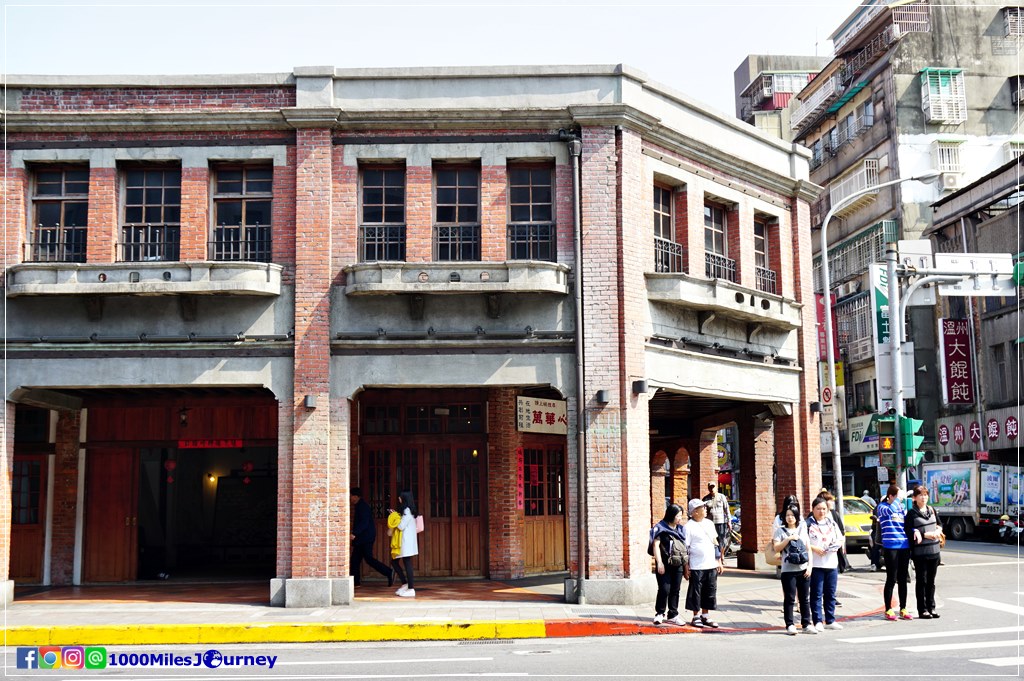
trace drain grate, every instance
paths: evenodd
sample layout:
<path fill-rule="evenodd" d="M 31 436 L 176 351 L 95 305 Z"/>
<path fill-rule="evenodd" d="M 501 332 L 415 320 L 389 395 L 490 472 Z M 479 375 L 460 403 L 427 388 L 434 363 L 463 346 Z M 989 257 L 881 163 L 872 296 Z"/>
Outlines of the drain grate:
<path fill-rule="evenodd" d="M 456 644 L 460 646 L 471 645 L 493 645 L 497 644 L 501 645 L 506 644 L 512 644 L 514 640 L 508 639 L 484 639 L 478 640 L 460 641 Z"/>
<path fill-rule="evenodd" d="M 624 614 L 619 608 L 596 609 L 584 607 L 574 607 L 569 609 L 571 614 L 581 617 L 601 617 L 621 615 Z"/>

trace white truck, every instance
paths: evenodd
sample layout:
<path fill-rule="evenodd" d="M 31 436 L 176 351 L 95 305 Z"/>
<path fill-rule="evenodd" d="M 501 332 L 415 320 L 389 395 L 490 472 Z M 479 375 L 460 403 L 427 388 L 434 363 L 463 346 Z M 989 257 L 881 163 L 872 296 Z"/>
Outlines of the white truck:
<path fill-rule="evenodd" d="M 936 509 L 948 537 L 955 540 L 963 539 L 970 535 L 980 536 L 998 529 L 1001 515 L 1009 512 L 1007 501 L 1012 498 L 1012 516 L 1017 514 L 1020 503 L 1020 472 L 1017 467 L 976 461 L 923 464 L 922 468 L 922 483 L 928 488 L 930 504 Z"/>

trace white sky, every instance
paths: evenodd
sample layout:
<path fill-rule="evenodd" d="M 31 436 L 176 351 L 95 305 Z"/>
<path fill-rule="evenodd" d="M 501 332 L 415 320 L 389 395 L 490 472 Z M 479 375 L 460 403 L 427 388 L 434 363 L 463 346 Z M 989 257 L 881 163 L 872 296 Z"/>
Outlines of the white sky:
<path fill-rule="evenodd" d="M 296 66 L 324 65 L 350 67 L 570 64 L 628 64 L 653 78 L 725 112 L 733 113 L 733 73 L 746 54 L 831 54 L 829 36 L 859 3 L 855 0 L 726 0 L 716 3 L 694 0 L 659 3 L 514 3 L 491 0 L 442 4 L 406 2 L 243 2 L 236 0 L 214 0 L 209 4 L 182 1 L 86 2 L 70 0 L 4 0 L 4 74 L 164 74 L 290 72 Z"/>

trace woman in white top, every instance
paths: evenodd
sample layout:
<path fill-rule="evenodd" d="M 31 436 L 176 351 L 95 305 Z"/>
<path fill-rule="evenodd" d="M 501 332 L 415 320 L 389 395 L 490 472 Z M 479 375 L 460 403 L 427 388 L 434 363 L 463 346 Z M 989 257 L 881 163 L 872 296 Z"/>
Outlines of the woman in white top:
<path fill-rule="evenodd" d="M 399 504 L 396 510 L 402 517 L 397 529 L 401 531 L 401 549 L 398 556 L 392 559 L 392 567 L 402 582 L 402 586 L 395 592 L 397 596 L 409 598 L 415 598 L 414 578 L 412 563 L 412 557 L 418 555 L 418 543 L 416 527 L 416 508 L 412 493 L 408 490 L 399 494 Z"/>
<path fill-rule="evenodd" d="M 809 558 L 809 540 L 806 523 L 801 522 L 798 506 L 792 505 L 781 512 L 784 526 L 777 528 L 773 536 L 773 549 L 781 554 L 783 561 L 781 567 L 781 578 L 784 596 L 784 616 L 787 634 L 795 635 L 797 631 L 794 621 L 794 603 L 799 596 L 802 631 L 809 634 L 816 634 L 818 630 L 811 624 L 808 592 L 811 573 Z"/>
<path fill-rule="evenodd" d="M 811 575 L 810 596 L 815 628 L 820 632 L 826 629 L 842 629 L 842 625 L 834 621 L 835 615 L 837 582 L 838 578 L 838 552 L 845 542 L 843 534 L 829 513 L 826 499 L 819 495 L 812 503 L 812 516 L 807 521 L 809 541 L 811 552 Z"/>
<path fill-rule="evenodd" d="M 693 613 L 691 625 L 698 628 L 708 627 L 717 629 L 720 625 L 709 617 L 709 610 L 716 610 L 717 577 L 723 570 L 721 552 L 718 548 L 716 529 L 713 523 L 706 518 L 706 507 L 701 499 L 691 499 L 688 504 L 688 510 L 691 518 L 684 527 L 685 541 L 688 551 L 689 561 L 685 566 L 685 574 L 688 584 L 685 607 Z"/>

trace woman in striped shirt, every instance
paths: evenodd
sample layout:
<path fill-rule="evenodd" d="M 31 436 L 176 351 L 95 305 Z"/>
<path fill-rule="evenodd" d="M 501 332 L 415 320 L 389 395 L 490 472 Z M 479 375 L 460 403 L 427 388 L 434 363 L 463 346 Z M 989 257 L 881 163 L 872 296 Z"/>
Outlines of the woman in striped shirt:
<path fill-rule="evenodd" d="M 892 608 L 893 587 L 898 586 L 899 606 L 899 619 L 909 620 L 913 619 L 907 609 L 910 555 L 910 546 L 905 529 L 905 510 L 903 500 L 899 498 L 900 488 L 892 483 L 888 488 L 886 498 L 876 506 L 876 516 L 881 527 L 882 545 L 887 576 L 883 593 L 885 614 L 886 620 L 897 621 L 897 615 Z"/>

